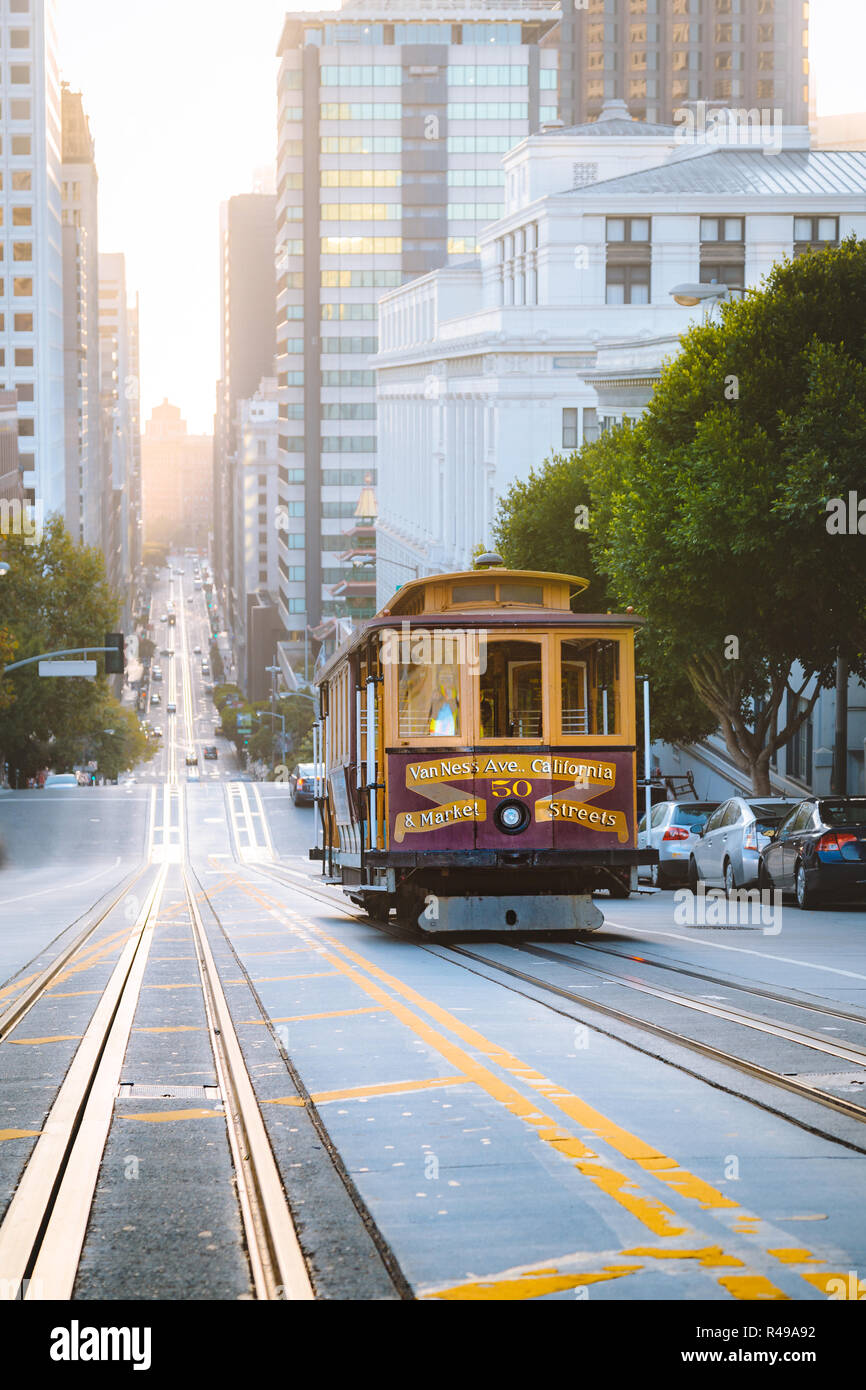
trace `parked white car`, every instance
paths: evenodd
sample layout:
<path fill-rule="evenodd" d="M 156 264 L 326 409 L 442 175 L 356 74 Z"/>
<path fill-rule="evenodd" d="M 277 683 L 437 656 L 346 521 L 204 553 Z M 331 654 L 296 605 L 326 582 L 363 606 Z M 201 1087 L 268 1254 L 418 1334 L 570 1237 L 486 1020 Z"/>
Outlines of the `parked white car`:
<path fill-rule="evenodd" d="M 659 854 L 658 864 L 642 870 L 654 885 L 661 887 L 687 882 L 690 857 L 708 816 L 716 809 L 718 803 L 685 800 L 659 802 L 651 809 L 649 835 L 646 830 L 646 815 L 639 822 L 637 844 L 639 849 L 649 847 L 657 849 Z"/>

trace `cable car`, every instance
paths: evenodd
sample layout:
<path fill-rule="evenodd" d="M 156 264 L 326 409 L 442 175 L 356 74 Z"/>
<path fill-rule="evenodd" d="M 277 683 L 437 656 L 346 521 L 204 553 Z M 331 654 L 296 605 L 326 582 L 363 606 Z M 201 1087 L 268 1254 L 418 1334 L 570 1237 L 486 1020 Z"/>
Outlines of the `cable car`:
<path fill-rule="evenodd" d="M 636 884 L 637 866 L 655 859 L 655 851 L 637 849 L 634 633 L 641 620 L 631 615 L 573 613 L 572 601 L 589 583 L 576 576 L 506 569 L 499 556 L 480 556 L 475 570 L 416 579 L 403 585 L 380 613 L 365 623 L 326 664 L 318 679 L 321 715 L 315 730 L 316 791 L 324 846 L 310 854 L 324 859 L 324 872 L 376 921 L 385 922 L 393 909 L 401 922 L 428 932 L 595 930 L 604 922 L 592 891 L 606 887 L 613 897 L 626 897 Z"/>

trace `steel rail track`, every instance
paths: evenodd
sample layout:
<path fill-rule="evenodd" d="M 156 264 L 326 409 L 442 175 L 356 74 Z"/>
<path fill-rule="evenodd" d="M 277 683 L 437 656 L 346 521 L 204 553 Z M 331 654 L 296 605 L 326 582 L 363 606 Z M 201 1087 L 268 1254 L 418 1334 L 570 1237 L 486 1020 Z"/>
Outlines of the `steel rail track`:
<path fill-rule="evenodd" d="M 768 1068 L 627 1012 L 588 998 L 572 990 L 498 962 L 452 942 L 438 943 L 412 936 L 412 940 L 422 947 L 472 959 L 494 972 L 514 978 L 545 992 L 550 993 L 631 1027 L 644 1031 L 773 1087 L 778 1088 L 834 1111 L 861 1124 L 866 1122 L 866 1108 Z M 735 1019 L 729 1016 L 732 1011 L 723 1011 L 719 1016 L 740 1026 L 755 1029 L 760 1022 L 760 1031 L 774 1033 L 786 1040 L 836 1058 L 840 1053 L 812 1034 L 780 1026 L 776 1028 L 770 1021 L 740 1012 Z M 284 886 L 289 886 L 355 921 L 372 921 L 364 913 L 353 913 L 326 894 L 273 873 L 277 866 L 256 864 L 256 870 Z M 829 1133 L 754 1096 L 744 1096 L 747 1100 L 804 1128 L 859 1152 L 866 1152 L 866 1140 L 862 1145 Z M 406 934 L 376 921 L 376 927 L 399 939 L 407 939 Z M 691 1073 L 718 1089 L 730 1089 L 699 1073 Z M 684 995 L 673 999 L 685 1007 L 693 1007 L 696 1002 Z M 530 951 L 538 948 L 529 943 L 514 943 L 515 949 Z M 673 995 L 646 987 L 647 993 L 658 993 L 670 1000 Z M 536 999 L 502 981 L 503 985 L 526 997 Z M 715 1012 L 712 1008 L 700 1001 L 700 1012 Z M 635 1043 L 619 1038 L 625 1045 L 635 1047 Z M 614 976 L 614 983 L 628 983 Z M 798 1001 L 782 1000 L 794 1006 Z M 585 968 L 576 961 L 577 968 Z"/>
<path fill-rule="evenodd" d="M 112 1119 L 115 1095 L 167 872 L 165 864 L 157 873 L 140 912 L 66 1073 L 0 1228 L 0 1300 L 10 1301 L 23 1295 L 29 1301 L 71 1298 L 105 1142 Z"/>
<path fill-rule="evenodd" d="M 106 919 L 128 895 L 132 888 L 146 872 L 150 866 L 145 864 L 128 876 L 122 888 L 110 890 L 113 896 L 105 909 L 96 909 L 98 914 L 31 982 L 22 989 L 0 1013 L 0 1044 L 4 1041 L 26 1014 L 87 943 Z M 28 968 L 26 964 L 16 973 L 20 975 Z M 14 984 L 14 977 L 4 986 Z"/>
<path fill-rule="evenodd" d="M 312 1301 L 314 1293 L 277 1166 L 191 883 L 187 867 L 183 866 L 183 882 L 192 925 L 198 966 L 202 983 L 208 1027 L 224 1107 L 242 1217 L 255 1292 L 259 1300 Z"/>

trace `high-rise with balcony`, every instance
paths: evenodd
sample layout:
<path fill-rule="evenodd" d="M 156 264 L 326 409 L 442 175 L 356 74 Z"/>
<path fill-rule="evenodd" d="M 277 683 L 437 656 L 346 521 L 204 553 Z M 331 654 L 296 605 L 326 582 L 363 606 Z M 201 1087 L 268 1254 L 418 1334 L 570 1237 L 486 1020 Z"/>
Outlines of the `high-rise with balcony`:
<path fill-rule="evenodd" d="M 0 7 L 0 138 L 2 142 L 2 184 L 0 214 L 0 389 L 17 392 L 20 457 L 26 498 L 46 515 L 66 513 L 64 421 L 64 357 L 61 198 L 61 97 L 57 61 L 53 0 L 2 0 Z"/>

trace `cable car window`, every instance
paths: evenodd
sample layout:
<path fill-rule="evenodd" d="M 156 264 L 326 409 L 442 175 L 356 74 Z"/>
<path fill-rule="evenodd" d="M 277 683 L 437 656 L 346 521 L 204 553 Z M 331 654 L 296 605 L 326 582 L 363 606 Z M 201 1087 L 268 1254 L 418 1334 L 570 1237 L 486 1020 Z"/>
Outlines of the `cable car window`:
<path fill-rule="evenodd" d="M 519 603 L 539 606 L 543 605 L 543 587 L 539 585 L 533 585 L 521 583 L 501 583 L 500 588 L 500 601 L 504 603 Z"/>
<path fill-rule="evenodd" d="M 423 662 L 399 665 L 398 700 L 398 735 L 403 738 L 436 737 L 454 737 L 460 735 L 459 670 L 454 666 Z"/>
<path fill-rule="evenodd" d="M 621 706 L 619 641 L 607 639 L 588 638 L 562 642 L 560 659 L 561 711 L 561 733 L 564 738 L 586 736 L 621 734 Z"/>
<path fill-rule="evenodd" d="M 542 717 L 542 649 L 539 641 L 501 641 L 488 638 L 485 670 L 480 676 L 480 736 L 485 739 L 520 738 L 543 738 Z"/>
<path fill-rule="evenodd" d="M 492 583 L 468 583 L 452 586 L 452 604 L 486 602 L 494 603 L 496 599 L 496 586 Z"/>

